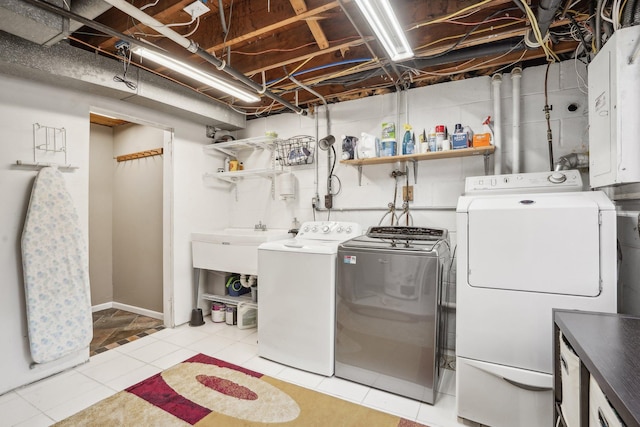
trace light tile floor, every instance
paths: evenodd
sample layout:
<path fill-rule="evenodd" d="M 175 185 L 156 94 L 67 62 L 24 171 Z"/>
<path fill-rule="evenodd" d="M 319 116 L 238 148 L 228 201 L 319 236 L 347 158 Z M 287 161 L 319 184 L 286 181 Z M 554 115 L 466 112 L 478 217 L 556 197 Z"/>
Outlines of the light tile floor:
<path fill-rule="evenodd" d="M 12 391 L 0 396 L 0 426 L 38 427 L 51 425 L 111 395 L 199 353 L 203 353 L 262 373 L 273 377 L 343 399 L 390 413 L 434 427 L 466 426 L 475 425 L 459 420 L 455 414 L 455 371 L 445 369 L 440 392 L 435 405 L 430 405 L 333 377 L 325 377 L 278 364 L 257 356 L 257 329 L 240 330 L 236 327 L 207 320 L 205 325 L 198 327 L 180 326 L 172 329 L 168 328 L 111 350 L 91 357 L 89 362 L 78 367 Z"/>

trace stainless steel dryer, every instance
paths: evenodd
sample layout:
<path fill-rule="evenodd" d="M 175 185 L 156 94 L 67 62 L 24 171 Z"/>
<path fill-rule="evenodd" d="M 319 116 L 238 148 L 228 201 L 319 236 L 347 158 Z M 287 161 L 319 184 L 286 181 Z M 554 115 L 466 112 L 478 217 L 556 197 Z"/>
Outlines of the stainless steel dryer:
<path fill-rule="evenodd" d="M 439 356 L 444 332 L 442 326 L 444 317 L 440 316 L 442 287 L 450 262 L 450 250 L 447 229 L 417 227 L 386 226 L 369 228 L 367 234 L 342 243 L 338 248 L 338 260 L 336 284 L 336 319 L 335 376 L 346 379 L 428 403 L 434 404 L 439 375 Z"/>

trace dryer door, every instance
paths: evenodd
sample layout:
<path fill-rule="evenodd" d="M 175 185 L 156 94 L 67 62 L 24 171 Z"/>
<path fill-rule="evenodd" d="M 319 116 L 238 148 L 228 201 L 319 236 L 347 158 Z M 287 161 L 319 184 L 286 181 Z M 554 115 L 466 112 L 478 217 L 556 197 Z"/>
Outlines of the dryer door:
<path fill-rule="evenodd" d="M 492 196 L 474 199 L 468 207 L 468 284 L 474 287 L 585 296 L 597 296 L 600 291 L 600 266 L 599 207 L 594 201 L 578 193 L 566 194 L 539 194 Z"/>

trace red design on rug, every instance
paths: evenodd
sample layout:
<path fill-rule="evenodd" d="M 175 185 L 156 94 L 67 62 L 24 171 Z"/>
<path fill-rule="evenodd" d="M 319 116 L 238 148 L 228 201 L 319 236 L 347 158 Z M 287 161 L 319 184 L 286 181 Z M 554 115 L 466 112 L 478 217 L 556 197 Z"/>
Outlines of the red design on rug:
<path fill-rule="evenodd" d="M 164 381 L 161 372 L 133 386 L 129 387 L 126 391 L 135 395 L 192 425 L 196 423 L 213 411 L 200 405 L 179 394 Z M 247 400 L 254 400 L 258 398 L 257 394 L 247 388 L 228 380 L 212 376 L 198 375 L 196 380 L 207 387 L 229 396 Z M 198 363 L 214 365 L 235 370 L 257 379 L 264 375 L 202 354 L 198 354 L 182 363 Z"/>
<path fill-rule="evenodd" d="M 255 400 L 259 397 L 256 393 L 245 387 L 232 381 L 214 376 L 204 375 L 197 375 L 196 378 L 199 382 L 205 386 L 223 394 L 243 400 Z"/>
<path fill-rule="evenodd" d="M 211 410 L 203 407 L 197 404 L 177 393 L 170 387 L 166 383 L 159 373 L 148 379 L 125 390 L 139 397 L 192 425 L 211 413 Z"/>

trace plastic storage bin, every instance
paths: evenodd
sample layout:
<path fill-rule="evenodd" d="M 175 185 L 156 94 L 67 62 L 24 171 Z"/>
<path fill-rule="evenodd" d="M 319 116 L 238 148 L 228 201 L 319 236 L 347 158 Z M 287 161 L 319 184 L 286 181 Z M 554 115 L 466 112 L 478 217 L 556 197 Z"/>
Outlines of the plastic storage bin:
<path fill-rule="evenodd" d="M 603 426 L 614 427 L 623 427 L 624 425 L 615 410 L 611 405 L 602 391 L 595 379 L 591 375 L 589 389 L 589 427 L 599 427 Z"/>
<path fill-rule="evenodd" d="M 578 427 L 580 424 L 580 403 L 579 399 L 580 393 L 580 360 L 568 344 L 560 332 L 560 367 L 562 390 L 562 396 L 561 409 L 567 427 Z"/>
<path fill-rule="evenodd" d="M 244 302 L 240 302 L 238 305 L 237 314 L 237 325 L 239 329 L 246 329 L 253 328 L 257 327 L 257 310 L 254 306 Z"/>

